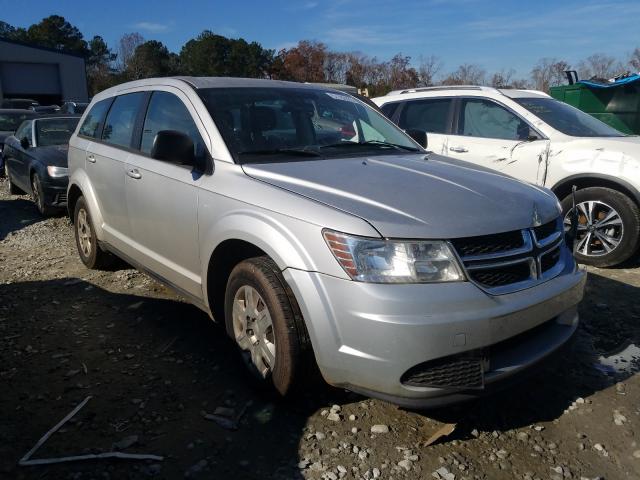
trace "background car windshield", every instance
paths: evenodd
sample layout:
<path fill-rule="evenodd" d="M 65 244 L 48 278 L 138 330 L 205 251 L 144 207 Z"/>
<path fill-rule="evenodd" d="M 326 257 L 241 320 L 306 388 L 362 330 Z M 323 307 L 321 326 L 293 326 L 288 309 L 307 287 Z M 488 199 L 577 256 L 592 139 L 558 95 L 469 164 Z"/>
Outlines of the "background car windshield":
<path fill-rule="evenodd" d="M 204 89 L 199 92 L 234 158 L 241 161 L 273 161 L 280 160 L 284 150 L 303 150 L 307 152 L 314 152 L 323 157 L 396 153 L 398 149 L 383 143 L 398 145 L 403 149 L 423 152 L 401 131 L 377 112 L 351 96 L 342 92 L 305 88 L 226 88 L 222 89 Z"/>
<path fill-rule="evenodd" d="M 619 137 L 625 135 L 595 118 L 571 106 L 553 99 L 547 98 L 516 98 L 514 100 L 555 129 L 567 135 L 579 137 Z"/>
<path fill-rule="evenodd" d="M 27 114 L 19 113 L 2 113 L 0 116 L 0 131 L 9 131 L 14 132 L 18 127 L 28 116 Z"/>
<path fill-rule="evenodd" d="M 57 145 L 64 145 L 68 144 L 69 140 L 77 125 L 80 118 L 60 118 L 58 119 L 41 119 L 36 121 L 36 143 L 38 147 Z"/>

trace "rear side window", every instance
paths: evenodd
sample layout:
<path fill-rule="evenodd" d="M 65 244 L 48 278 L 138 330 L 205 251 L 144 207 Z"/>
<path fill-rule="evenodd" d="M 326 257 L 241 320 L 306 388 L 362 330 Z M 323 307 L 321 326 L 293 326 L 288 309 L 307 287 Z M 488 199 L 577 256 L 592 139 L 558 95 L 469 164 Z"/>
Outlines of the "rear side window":
<path fill-rule="evenodd" d="M 136 119 L 140 108 L 145 97 L 145 92 L 139 92 L 118 96 L 114 101 L 107 115 L 102 135 L 102 140 L 111 144 L 128 148 L 131 147 Z"/>
<path fill-rule="evenodd" d="M 380 107 L 380 109 L 385 116 L 389 118 L 391 118 L 394 114 L 397 108 L 400 104 L 401 103 L 388 103 Z"/>
<path fill-rule="evenodd" d="M 423 100 L 408 101 L 402 113 L 399 124 L 402 129 L 416 129 L 425 131 L 429 133 L 447 133 L 448 128 L 449 113 L 452 99 L 429 99 Z"/>
<path fill-rule="evenodd" d="M 181 100 L 173 94 L 161 91 L 155 91 L 152 96 L 147 111 L 142 134 L 141 151 L 148 155 L 151 153 L 155 137 L 159 131 L 168 130 L 179 131 L 189 136 L 192 140 L 194 144 L 194 153 L 196 158 L 200 157 L 204 155 L 205 149 L 204 143 L 195 123 L 191 115 Z"/>
<path fill-rule="evenodd" d="M 79 134 L 86 137 L 99 138 L 100 128 L 112 99 L 110 98 L 97 102 L 88 113 L 79 131 Z"/>
<path fill-rule="evenodd" d="M 531 132 L 529 126 L 525 121 L 507 109 L 489 100 L 477 99 L 465 99 L 462 104 L 458 127 L 458 134 L 465 136 L 510 140 L 514 141 L 519 140 L 526 140 Z"/>

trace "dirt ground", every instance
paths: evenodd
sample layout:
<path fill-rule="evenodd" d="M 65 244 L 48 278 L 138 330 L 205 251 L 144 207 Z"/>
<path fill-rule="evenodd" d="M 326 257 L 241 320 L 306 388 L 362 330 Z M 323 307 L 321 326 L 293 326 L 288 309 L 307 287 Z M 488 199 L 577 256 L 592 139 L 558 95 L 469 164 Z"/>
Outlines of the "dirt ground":
<path fill-rule="evenodd" d="M 101 273 L 87 270 L 78 259 L 69 221 L 64 217 L 42 219 L 27 197 L 7 195 L 6 181 L 0 184 L 0 479 L 58 479 L 196 478 L 219 479 L 517 479 L 640 479 L 640 378 L 639 371 L 640 321 L 640 269 L 638 261 L 621 269 L 591 269 L 585 299 L 580 308 L 582 322 L 575 342 L 566 354 L 518 385 L 499 394 L 463 405 L 425 412 L 415 412 L 321 385 L 294 401 L 283 402 L 254 389 L 232 344 L 208 317 L 147 276 L 129 268 Z M 162 455 L 163 461 L 98 460 L 46 466 L 19 467 L 17 462 L 47 431 L 90 394 L 93 399 L 37 451 L 33 458 L 47 458 L 113 451 Z M 456 423 L 455 431 L 435 445 L 424 446 L 425 441 L 445 423 Z M 221 424 L 203 417 L 221 407 L 240 420 Z M 372 425 L 387 425 L 389 432 L 372 434 Z"/>

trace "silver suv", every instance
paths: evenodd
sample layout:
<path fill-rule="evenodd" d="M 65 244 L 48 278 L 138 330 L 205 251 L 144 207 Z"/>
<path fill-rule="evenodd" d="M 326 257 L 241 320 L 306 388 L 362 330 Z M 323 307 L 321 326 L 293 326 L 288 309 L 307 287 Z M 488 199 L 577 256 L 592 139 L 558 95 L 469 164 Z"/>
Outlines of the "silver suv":
<path fill-rule="evenodd" d="M 415 408 L 468 399 L 553 353 L 573 335 L 578 323 L 576 306 L 582 297 L 586 274 L 578 268 L 564 240 L 559 202 L 550 191 L 458 161 L 431 154 L 377 111 L 348 94 L 317 86 L 265 80 L 221 78 L 165 78 L 143 80 L 119 85 L 95 96 L 70 142 L 68 206 L 81 259 L 90 268 L 107 266 L 113 253 L 169 285 L 222 324 L 256 377 L 286 395 L 304 374 L 306 362 L 315 361 L 327 383 Z M 414 131 L 412 136 L 424 143 L 424 132 Z"/>

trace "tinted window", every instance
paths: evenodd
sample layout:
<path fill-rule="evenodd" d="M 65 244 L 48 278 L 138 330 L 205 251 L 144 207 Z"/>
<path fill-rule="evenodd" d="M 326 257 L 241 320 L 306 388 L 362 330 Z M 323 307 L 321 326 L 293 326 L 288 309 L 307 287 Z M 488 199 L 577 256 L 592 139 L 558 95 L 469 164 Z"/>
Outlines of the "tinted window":
<path fill-rule="evenodd" d="M 422 100 L 408 101 L 405 106 L 400 119 L 400 126 L 405 129 L 416 129 L 423 130 L 429 133 L 447 133 L 447 128 L 451 99 L 430 99 L 428 100 Z"/>
<path fill-rule="evenodd" d="M 107 116 L 102 134 L 102 140 L 108 143 L 125 147 L 131 147 L 132 139 L 136 118 L 146 93 L 140 92 L 118 96 L 114 101 Z"/>
<path fill-rule="evenodd" d="M 382 112 L 386 117 L 391 118 L 399 105 L 399 103 L 388 103 L 384 105 L 380 107 L 379 107 Z"/>
<path fill-rule="evenodd" d="M 58 118 L 54 119 L 40 119 L 35 122 L 36 144 L 38 146 L 64 145 L 68 144 L 70 138 L 78 123 L 79 118 Z"/>
<path fill-rule="evenodd" d="M 79 134 L 87 137 L 98 138 L 99 134 L 100 126 L 103 121 L 108 108 L 111 103 L 112 99 L 108 99 L 97 102 L 88 113 L 79 131 Z"/>
<path fill-rule="evenodd" d="M 579 137 L 615 137 L 624 135 L 620 132 L 578 109 L 566 104 L 550 98 L 516 98 L 515 101 L 541 119 L 552 127 L 567 135 Z"/>
<path fill-rule="evenodd" d="M 459 121 L 458 130 L 458 134 L 466 136 L 501 139 L 508 140 L 526 140 L 530 133 L 529 125 L 519 117 L 505 108 L 491 101 L 480 99 L 464 99 L 462 105 Z"/>
<path fill-rule="evenodd" d="M 184 133 L 190 137 L 194 143 L 195 155 L 197 157 L 204 155 L 205 149 L 204 143 L 196 126 L 189 112 L 186 107 L 180 99 L 171 93 L 158 91 L 153 93 L 148 108 L 144 124 L 142 136 L 141 151 L 147 154 L 151 153 L 155 137 L 159 131 L 166 130 L 178 131 Z"/>
<path fill-rule="evenodd" d="M 303 157 L 308 160 L 316 158 L 395 154 L 399 151 L 425 153 L 379 112 L 351 96 L 340 92 L 309 88 L 220 88 L 202 89 L 198 91 L 202 98 L 234 158 L 243 162 L 258 161 L 281 161 L 285 158 Z"/>
<path fill-rule="evenodd" d="M 0 131 L 6 131 L 15 132 L 22 122 L 33 115 L 27 112 L 12 112 L 8 113 L 0 113 Z"/>

